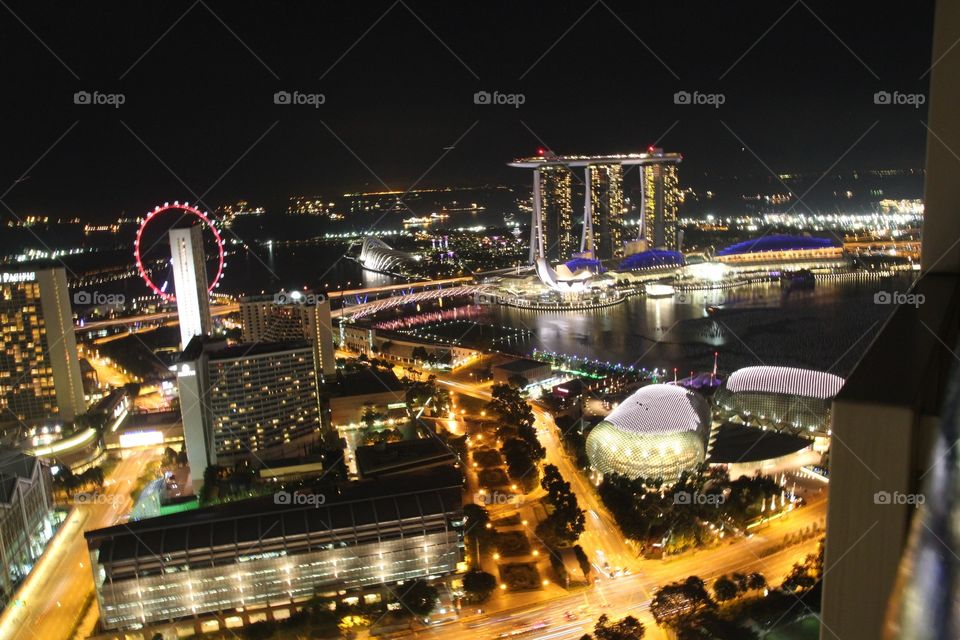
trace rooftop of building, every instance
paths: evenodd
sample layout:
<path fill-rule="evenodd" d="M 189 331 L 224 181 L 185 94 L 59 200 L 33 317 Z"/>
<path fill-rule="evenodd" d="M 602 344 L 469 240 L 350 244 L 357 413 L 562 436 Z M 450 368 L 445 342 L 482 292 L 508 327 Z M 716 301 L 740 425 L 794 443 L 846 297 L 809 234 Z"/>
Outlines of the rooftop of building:
<path fill-rule="evenodd" d="M 601 424 L 610 423 L 623 432 L 641 435 L 658 435 L 699 430 L 710 424 L 710 412 L 706 400 L 698 394 L 678 385 L 666 384 L 654 384 L 643 387 L 628 397 L 607 415 Z"/>
<path fill-rule="evenodd" d="M 361 476 L 368 477 L 381 473 L 396 472 L 411 465 L 422 464 L 436 464 L 442 462 L 446 462 L 452 465 L 456 462 L 456 455 L 441 441 L 435 437 L 408 440 L 357 447 L 355 454 L 357 466 Z"/>
<path fill-rule="evenodd" d="M 785 456 L 811 446 L 811 440 L 789 434 L 732 423 L 724 423 L 719 428 L 707 462 L 713 464 L 724 464 L 747 463 L 769 460 Z"/>
<path fill-rule="evenodd" d="M 780 234 L 760 237 L 743 241 L 723 248 L 717 251 L 717 256 L 726 256 L 753 253 L 779 251 L 814 250 L 840 247 L 841 243 L 835 239 L 809 236 L 784 235 Z"/>
<path fill-rule="evenodd" d="M 665 153 L 662 149 L 651 147 L 645 152 L 641 153 L 591 155 L 558 155 L 544 150 L 536 156 L 519 158 L 507 164 L 512 167 L 531 168 L 553 165 L 561 165 L 581 167 L 592 165 L 617 164 L 626 165 L 661 164 L 665 163 L 676 164 L 682 161 L 682 154 L 676 153 Z"/>
<path fill-rule="evenodd" d="M 826 400 L 835 397 L 843 386 L 845 381 L 842 377 L 829 373 L 812 370 L 779 366 L 752 366 L 740 369 L 731 374 L 725 384 L 726 390 L 734 393 L 745 392 L 773 393 Z"/>
<path fill-rule="evenodd" d="M 401 520 L 414 522 L 423 517 L 459 513 L 462 507 L 462 476 L 451 467 L 449 474 L 443 469 L 431 469 L 429 473 L 408 475 L 400 485 L 394 479 L 358 481 L 344 486 L 338 496 L 325 495 L 322 505 L 310 500 L 303 504 L 280 503 L 271 495 L 157 517 L 86 532 L 85 537 L 90 548 L 99 550 L 100 562 L 118 562 L 139 557 L 160 558 L 167 554 L 222 545 L 244 545 L 250 554 L 258 553 L 265 541 L 308 533 L 347 529 Z"/>
<path fill-rule="evenodd" d="M 309 342 L 305 340 L 298 340 L 278 342 L 266 342 L 244 343 L 229 345 L 225 339 L 208 336 L 195 336 L 188 344 L 181 355 L 180 362 L 190 362 L 199 358 L 201 354 L 205 352 L 211 361 L 261 356 L 272 353 L 282 353 L 304 349 L 311 350 L 312 348 Z"/>
<path fill-rule="evenodd" d="M 32 271 L 40 271 L 52 269 L 64 269 L 63 263 L 53 260 L 36 259 L 38 260 L 33 260 L 3 265 L 0 265 L 0 273 L 20 273 Z"/>
<path fill-rule="evenodd" d="M 16 485 L 19 480 L 32 478 L 35 468 L 38 463 L 37 458 L 28 455 L 16 449 L 5 447 L 0 447 L 0 502 L 9 504 L 13 497 Z"/>
<path fill-rule="evenodd" d="M 402 392 L 405 388 L 392 369 L 375 369 L 371 367 L 364 367 L 354 371 L 345 373 L 338 370 L 336 382 L 327 386 L 326 390 L 338 397 L 346 397 L 385 392 Z"/>

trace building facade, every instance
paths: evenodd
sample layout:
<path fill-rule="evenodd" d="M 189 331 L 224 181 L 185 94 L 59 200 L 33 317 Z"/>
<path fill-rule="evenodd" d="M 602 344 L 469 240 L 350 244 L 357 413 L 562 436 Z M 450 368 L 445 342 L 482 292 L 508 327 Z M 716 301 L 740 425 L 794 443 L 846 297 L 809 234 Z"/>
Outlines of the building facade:
<path fill-rule="evenodd" d="M 187 228 L 170 230 L 169 235 L 176 301 L 181 338 L 181 348 L 185 348 L 193 337 L 207 335 L 211 332 L 212 325 L 209 304 L 209 296 L 201 226 L 195 225 Z"/>
<path fill-rule="evenodd" d="M 240 459 L 264 459 L 290 457 L 319 442 L 321 426 L 319 399 L 311 345 L 306 342 L 267 343 L 226 346 L 225 342 L 195 338 L 184 352 L 182 361 L 176 365 L 186 448 L 194 485 L 197 489 L 202 483 L 203 470 L 209 465 L 224 464 Z"/>
<path fill-rule="evenodd" d="M 568 260 L 577 249 L 573 232 L 572 197 L 572 174 L 568 167 L 559 164 L 543 166 L 537 173 L 540 185 L 540 207 L 542 220 L 543 248 L 546 258 L 554 262 Z"/>
<path fill-rule="evenodd" d="M 9 423 L 21 426 L 53 415 L 67 422 L 86 411 L 86 407 L 65 270 L 58 266 L 43 265 L 32 268 L 0 271 L 0 424 Z"/>
<path fill-rule="evenodd" d="M 5 605 L 15 592 L 17 585 L 28 575 L 53 533 L 52 522 L 52 482 L 49 468 L 38 459 L 15 450 L 5 449 L 0 451 L 0 559 L 4 568 L 0 575 L 0 604 Z"/>
<path fill-rule="evenodd" d="M 336 370 L 330 302 L 325 296 L 314 294 L 303 294 L 295 292 L 282 292 L 274 296 L 244 297 L 239 302 L 242 327 L 242 340 L 247 343 L 296 341 L 305 339 L 314 346 L 314 359 L 318 374 L 324 377 L 332 376 Z"/>
<path fill-rule="evenodd" d="M 644 234 L 649 247 L 678 250 L 677 231 L 677 213 L 681 198 L 678 182 L 677 164 L 663 163 L 652 163 L 641 168 L 643 178 L 642 191 Z"/>
<path fill-rule="evenodd" d="M 214 614 L 228 616 L 247 609 L 306 603 L 320 590 L 349 590 L 454 573 L 462 556 L 462 521 L 461 488 L 436 481 L 437 488 L 378 487 L 377 491 L 361 491 L 327 500 L 318 495 L 286 494 L 290 501 L 278 503 L 273 496 L 87 532 L 102 627 L 111 631 Z"/>
<path fill-rule="evenodd" d="M 833 374 L 818 371 L 778 366 L 753 366 L 734 371 L 716 393 L 714 399 L 714 411 L 723 419 L 733 419 L 754 426 L 774 429 L 808 437 L 825 437 L 829 435 L 831 402 L 844 385 L 844 379 Z"/>
<path fill-rule="evenodd" d="M 594 257 L 601 260 L 624 257 L 624 206 L 623 183 L 623 166 L 618 164 L 599 164 L 588 166 L 591 207 L 593 222 L 593 231 Z"/>

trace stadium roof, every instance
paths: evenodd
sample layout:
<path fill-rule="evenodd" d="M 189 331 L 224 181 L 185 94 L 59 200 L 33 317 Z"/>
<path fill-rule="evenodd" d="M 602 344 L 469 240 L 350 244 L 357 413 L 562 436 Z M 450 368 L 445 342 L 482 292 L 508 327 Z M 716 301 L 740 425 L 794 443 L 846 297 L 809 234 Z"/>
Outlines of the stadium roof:
<path fill-rule="evenodd" d="M 668 384 L 657 384 L 644 387 L 630 396 L 606 416 L 603 422 L 609 422 L 622 431 L 647 435 L 655 435 L 700 430 L 704 424 L 709 422 L 710 414 L 706 401 L 700 396 L 680 386 Z"/>
<path fill-rule="evenodd" d="M 841 246 L 839 242 L 833 239 L 808 236 L 778 235 L 772 235 L 743 241 L 716 251 L 718 256 L 724 256 L 749 253 L 796 250 L 803 250 L 822 249 Z"/>
<path fill-rule="evenodd" d="M 777 366 L 754 366 L 741 369 L 731 374 L 726 384 L 726 389 L 731 392 L 758 392 L 800 396 L 825 400 L 836 396 L 845 382 L 843 378 L 829 373 L 797 368 Z"/>

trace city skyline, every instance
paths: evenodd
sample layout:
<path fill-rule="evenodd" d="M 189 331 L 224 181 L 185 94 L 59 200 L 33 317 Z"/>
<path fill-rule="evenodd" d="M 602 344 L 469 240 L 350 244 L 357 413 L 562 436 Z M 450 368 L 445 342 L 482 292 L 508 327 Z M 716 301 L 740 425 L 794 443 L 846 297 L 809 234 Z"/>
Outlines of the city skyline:
<path fill-rule="evenodd" d="M 843 640 L 960 638 L 960 599 L 949 579 L 960 562 L 958 535 L 960 340 L 960 4 L 942 0 L 889 9 L 862 2 L 631 3 L 615 0 L 450 6 L 418 0 L 269 6 L 209 0 L 152 5 L 38 6 L 17 1 L 0 9 L 10 107 L 7 153 L 0 157 L 0 613 L 0 640 L 206 637 L 358 639 L 380 637 L 553 640 L 668 640 L 672 638 Z"/>

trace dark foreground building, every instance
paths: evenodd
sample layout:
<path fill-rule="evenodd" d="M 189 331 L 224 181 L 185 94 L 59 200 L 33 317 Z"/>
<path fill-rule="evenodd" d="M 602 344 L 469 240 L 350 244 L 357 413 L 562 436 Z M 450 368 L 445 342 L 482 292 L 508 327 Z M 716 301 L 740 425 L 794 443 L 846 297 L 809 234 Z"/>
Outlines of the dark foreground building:
<path fill-rule="evenodd" d="M 433 474 L 423 478 L 405 478 L 404 483 L 371 481 L 351 484 L 338 497 L 284 493 L 87 532 L 103 630 L 133 629 L 152 624 L 209 616 L 226 617 L 249 611 L 283 607 L 290 609 L 314 596 L 318 591 L 354 589 L 454 573 L 462 555 L 462 488 L 459 474 Z"/>

